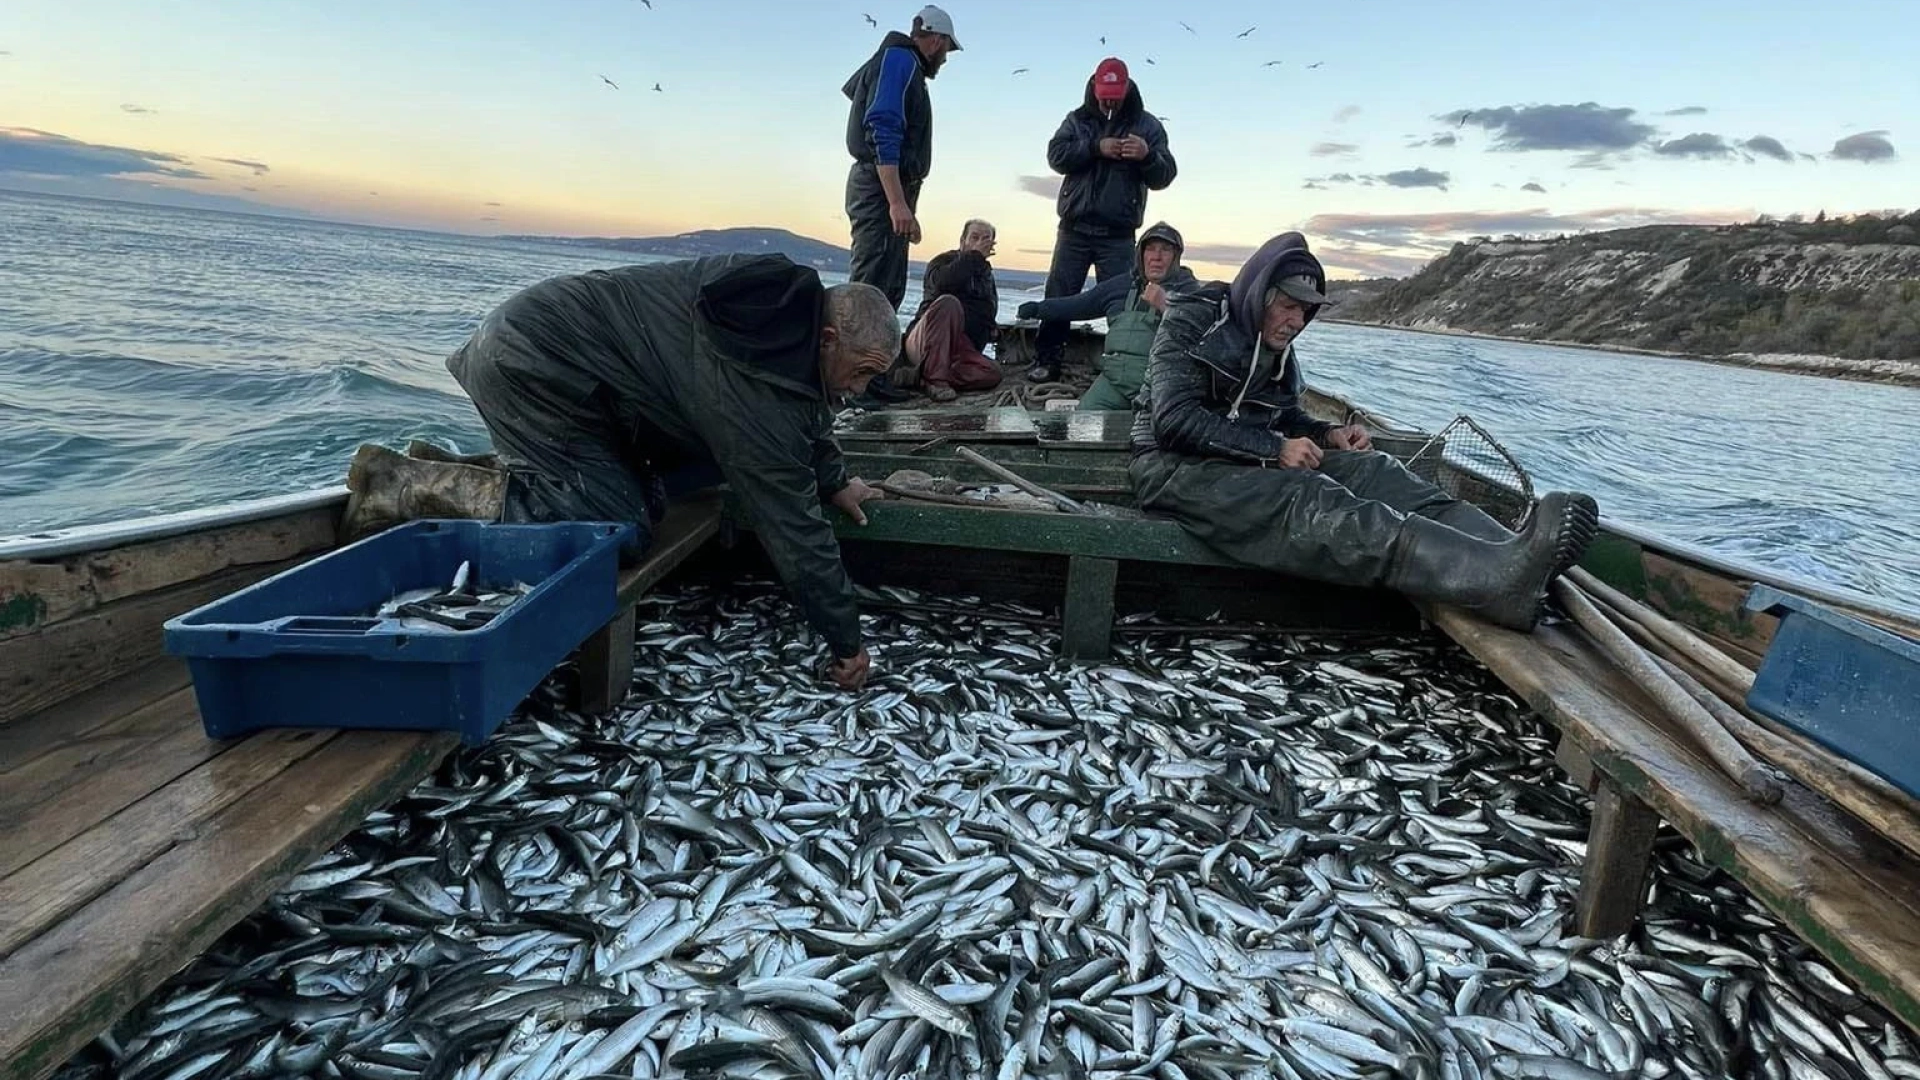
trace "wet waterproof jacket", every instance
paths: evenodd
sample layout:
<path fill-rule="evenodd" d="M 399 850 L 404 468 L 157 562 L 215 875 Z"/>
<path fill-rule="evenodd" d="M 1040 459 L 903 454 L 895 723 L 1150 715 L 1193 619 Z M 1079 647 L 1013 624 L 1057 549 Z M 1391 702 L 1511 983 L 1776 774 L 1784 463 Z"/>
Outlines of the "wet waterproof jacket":
<path fill-rule="evenodd" d="M 888 33 L 875 53 L 849 77 L 841 89 L 850 102 L 845 134 L 847 150 L 855 161 L 875 165 L 898 165 L 903 183 L 909 187 L 922 181 L 930 172 L 932 155 L 932 109 L 926 84 L 928 69 L 926 60 L 908 35 L 896 31 Z"/>
<path fill-rule="evenodd" d="M 1213 282 L 1173 300 L 1162 320 L 1152 350 L 1147 380 L 1131 433 L 1133 452 L 1164 451 L 1192 456 L 1223 458 L 1269 464 L 1280 456 L 1286 438 L 1307 437 L 1322 445 L 1332 424 L 1312 418 L 1299 404 L 1304 382 L 1292 344 L 1278 358 L 1261 343 L 1259 331 L 1264 322 L 1265 296 L 1271 280 L 1297 273 L 1311 274 L 1324 294 L 1326 275 L 1299 232 L 1276 235 L 1258 250 L 1229 285 Z"/>
<path fill-rule="evenodd" d="M 807 618 L 841 659 L 859 652 L 860 634 L 856 600 L 823 502 L 848 484 L 844 460 L 831 434 L 834 413 L 819 371 L 819 336 L 825 320 L 826 293 L 817 273 L 780 255 L 724 255 L 616 268 L 553 278 L 522 291 L 490 316 L 511 330 L 489 360 L 523 388 L 531 416 L 549 415 L 554 441 L 576 438 L 580 404 L 599 400 L 636 471 L 663 471 L 687 462 L 711 458 L 751 519 L 752 528 Z M 463 353 L 448 361 L 458 379 Z"/>
<path fill-rule="evenodd" d="M 1127 95 L 1110 119 L 1094 96 L 1094 81 L 1089 77 L 1082 106 L 1068 113 L 1048 145 L 1048 165 L 1064 177 L 1056 203 L 1062 227 L 1075 228 L 1100 236 L 1129 235 L 1143 223 L 1149 190 L 1165 190 L 1177 176 L 1177 163 L 1169 150 L 1166 130 L 1157 118 L 1146 112 L 1137 84 L 1130 84 Z M 1139 135 L 1149 146 L 1148 156 L 1142 161 L 1125 161 L 1103 157 L 1097 152 L 1100 138 Z"/>
<path fill-rule="evenodd" d="M 953 295 L 961 303 L 965 316 L 965 333 L 977 351 L 983 351 L 992 340 L 997 327 L 999 302 L 996 281 L 990 262 L 980 252 L 955 249 L 934 256 L 927 264 L 923 277 L 921 302 L 912 322 L 917 323 L 921 314 L 940 296 Z"/>
<path fill-rule="evenodd" d="M 1029 302 L 1020 306 L 1021 317 L 1052 321 L 1075 321 L 1102 318 L 1111 319 L 1129 309 L 1130 302 L 1134 307 L 1146 306 L 1139 296 L 1146 284 L 1142 263 L 1145 245 L 1155 239 L 1171 242 L 1178 252 L 1184 252 L 1183 240 L 1178 232 L 1164 223 L 1158 223 L 1141 235 L 1136 249 L 1132 275 L 1125 278 L 1117 277 L 1100 281 L 1095 287 L 1073 295 Z M 1197 288 L 1198 280 L 1189 268 L 1175 263 L 1161 284 L 1170 296 Z"/>

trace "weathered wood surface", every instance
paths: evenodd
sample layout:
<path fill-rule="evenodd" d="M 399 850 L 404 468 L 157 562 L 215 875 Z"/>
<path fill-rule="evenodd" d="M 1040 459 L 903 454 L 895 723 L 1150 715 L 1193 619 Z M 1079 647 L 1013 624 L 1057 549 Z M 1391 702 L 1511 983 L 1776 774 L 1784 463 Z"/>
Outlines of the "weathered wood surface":
<path fill-rule="evenodd" d="M 1074 556 L 1070 558 L 1062 616 L 1062 654 L 1069 659 L 1084 661 L 1104 660 L 1109 657 L 1115 612 L 1115 589 L 1119 564 L 1113 559 Z"/>
<path fill-rule="evenodd" d="M 1920 862 L 1810 791 L 1792 783 L 1776 807 L 1755 806 L 1732 781 L 1658 719 L 1658 709 L 1595 654 L 1593 647 L 1560 626 L 1542 626 L 1532 635 L 1518 635 L 1448 608 L 1434 608 L 1431 619 L 1586 752 L 1598 772 L 1643 801 L 1693 843 L 1703 858 L 1733 874 L 1763 903 L 1874 998 L 1911 1025 L 1920 1025 Z"/>
<path fill-rule="evenodd" d="M 298 559 L 233 568 L 199 580 L 98 607 L 78 616 L 45 627 L 36 633 L 0 641 L 0 725 L 10 724 L 84 690 L 103 684 L 146 665 L 164 655 L 163 625 L 165 621 L 299 563 Z"/>
<path fill-rule="evenodd" d="M 135 868 L 124 858 L 112 869 L 126 873 L 111 883 L 97 877 L 83 887 L 94 896 L 0 962 L 0 1080 L 40 1080 L 111 1023 L 376 809 L 408 790 L 457 742 L 449 733 L 309 732 L 304 737 L 320 744 L 267 779 L 259 776 L 270 764 L 222 755 L 195 771 L 199 781 L 173 795 L 164 788 L 149 794 L 156 822 L 168 811 L 199 815 L 190 832 Z M 143 803 L 122 812 L 128 823 L 103 826 L 151 850 L 157 843 L 156 827 L 139 823 Z M 112 847 L 113 834 L 90 835 L 80 843 Z"/>
<path fill-rule="evenodd" d="M 869 521 L 863 526 L 836 515 L 835 532 L 844 539 L 938 544 L 965 547 L 1215 566 L 1238 565 L 1195 539 L 1175 522 L 1145 518 L 1119 519 L 1061 513 L 979 509 L 883 500 L 864 505 Z"/>
<path fill-rule="evenodd" d="M 607 713 L 626 696 L 632 680 L 635 626 L 634 602 L 718 533 L 724 513 L 724 499 L 716 492 L 704 492 L 675 502 L 655 529 L 647 551 L 640 562 L 620 570 L 617 589 L 617 615 L 584 642 L 578 654 L 579 679 L 575 705 L 584 712 L 596 715 Z"/>
<path fill-rule="evenodd" d="M 1575 933 L 1604 941 L 1628 932 L 1643 905 L 1653 845 L 1661 818 L 1637 796 L 1627 793 L 1609 779 L 1600 778 L 1594 790 L 1592 819 L 1582 877 L 1582 888 L 1576 904 Z"/>
<path fill-rule="evenodd" d="M 0 561 L 0 640 L 25 635 L 115 602 L 198 580 L 232 568 L 279 562 L 333 546 L 337 509 L 322 506 L 281 517 L 55 559 Z"/>

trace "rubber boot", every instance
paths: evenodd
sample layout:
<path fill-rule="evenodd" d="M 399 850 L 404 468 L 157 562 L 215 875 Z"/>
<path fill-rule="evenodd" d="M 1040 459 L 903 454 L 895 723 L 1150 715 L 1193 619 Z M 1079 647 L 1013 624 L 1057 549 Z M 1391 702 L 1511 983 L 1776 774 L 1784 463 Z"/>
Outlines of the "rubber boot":
<path fill-rule="evenodd" d="M 1513 538 L 1516 534 L 1473 504 L 1462 500 L 1454 500 L 1430 511 L 1422 511 L 1422 516 L 1449 526 L 1478 539 L 1494 542 L 1504 542 Z"/>
<path fill-rule="evenodd" d="M 1415 515 L 1406 518 L 1396 542 L 1395 561 L 1384 584 L 1410 597 L 1458 607 L 1501 626 L 1527 634 L 1536 626 L 1551 578 L 1580 556 L 1596 529 L 1592 499 L 1554 491 L 1544 496 L 1526 526 L 1508 540 L 1496 542 L 1480 539 L 1438 521 Z"/>
<path fill-rule="evenodd" d="M 460 454 L 423 440 L 416 439 L 409 442 L 405 456 L 421 460 L 472 465 L 490 469 L 500 469 L 501 465 L 497 453 Z"/>
<path fill-rule="evenodd" d="M 507 472 L 465 464 L 419 460 L 372 443 L 360 446 L 349 469 L 347 484 L 351 494 L 339 528 L 341 542 L 350 542 L 398 524 L 421 518 L 460 518 L 499 521 L 507 484 Z"/>

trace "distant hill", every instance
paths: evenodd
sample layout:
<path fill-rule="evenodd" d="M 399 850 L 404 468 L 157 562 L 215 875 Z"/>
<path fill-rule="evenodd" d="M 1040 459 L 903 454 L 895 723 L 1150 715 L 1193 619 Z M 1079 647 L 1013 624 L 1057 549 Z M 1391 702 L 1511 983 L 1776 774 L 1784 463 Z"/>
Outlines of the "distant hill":
<path fill-rule="evenodd" d="M 1355 292 L 1336 314 L 1344 321 L 1752 360 L 1787 354 L 1840 358 L 1851 362 L 1828 373 L 1910 381 L 1920 360 L 1920 211 L 1901 217 L 1862 215 L 1843 220 L 1761 221 L 1736 226 L 1654 226 L 1543 239 L 1480 238 L 1460 244 L 1410 278 Z"/>
<path fill-rule="evenodd" d="M 648 237 L 564 237 L 533 235 L 508 235 L 499 239 L 537 242 L 545 244 L 610 250 L 669 258 L 691 258 L 730 253 L 779 253 L 803 265 L 810 265 L 823 272 L 847 274 L 850 258 L 847 246 L 832 244 L 779 228 L 759 227 L 699 230 L 672 236 Z M 995 266 L 996 279 L 1005 287 L 1022 288 L 1044 282 L 1045 274 Z M 916 283 L 924 270 L 924 261 L 910 262 L 910 272 Z M 922 243 L 923 249 L 933 254 L 949 249 Z"/>

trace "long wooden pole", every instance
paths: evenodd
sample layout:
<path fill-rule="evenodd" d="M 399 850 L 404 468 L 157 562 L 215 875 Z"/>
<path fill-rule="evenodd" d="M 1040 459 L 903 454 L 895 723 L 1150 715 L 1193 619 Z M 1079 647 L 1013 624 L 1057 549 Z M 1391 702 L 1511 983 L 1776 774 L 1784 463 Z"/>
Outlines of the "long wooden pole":
<path fill-rule="evenodd" d="M 1754 680 L 1754 673 L 1683 625 L 1601 581 L 1585 568 L 1576 566 L 1567 570 L 1567 576 L 1588 593 L 1600 599 L 1703 667 L 1720 681 L 1739 692 L 1742 698 L 1750 691 Z"/>
<path fill-rule="evenodd" d="M 1618 666 L 1644 688 L 1693 738 L 1715 764 L 1737 782 L 1747 797 L 1766 806 L 1778 802 L 1784 792 L 1778 779 L 1759 764 L 1726 728 L 1662 671 L 1648 654 L 1606 617 L 1574 582 L 1562 575 L 1552 585 L 1567 610 Z"/>
<path fill-rule="evenodd" d="M 987 458 L 965 445 L 956 445 L 955 450 L 958 455 L 1011 483 L 1030 494 L 1049 501 L 1068 513 L 1083 514 L 1091 513 L 1084 504 L 1034 483 L 998 463 Z"/>

